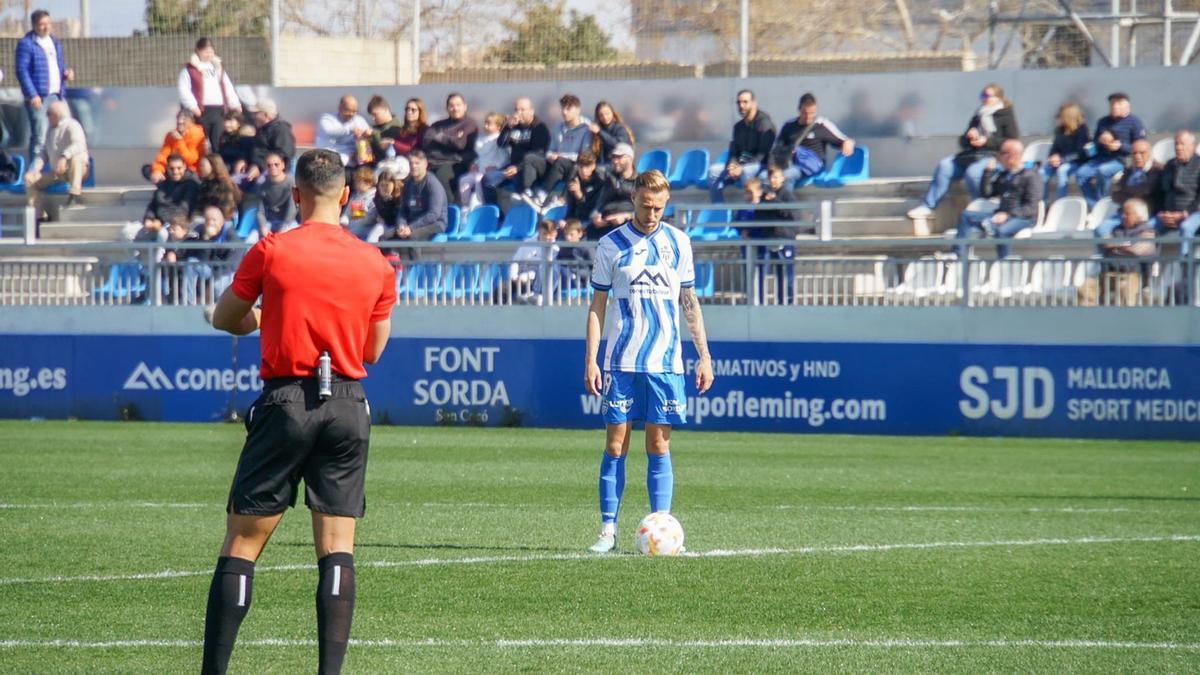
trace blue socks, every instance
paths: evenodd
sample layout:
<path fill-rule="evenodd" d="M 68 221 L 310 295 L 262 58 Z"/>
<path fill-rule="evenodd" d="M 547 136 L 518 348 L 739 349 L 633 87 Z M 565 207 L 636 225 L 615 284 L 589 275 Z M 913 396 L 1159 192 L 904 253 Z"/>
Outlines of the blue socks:
<path fill-rule="evenodd" d="M 625 484 L 625 456 L 613 457 L 606 453 L 602 453 L 598 486 L 600 511 L 602 525 L 613 525 L 616 521 Z M 647 453 L 647 473 L 646 482 L 651 512 L 670 511 L 673 493 L 673 473 L 670 452 L 661 456 Z"/>
<path fill-rule="evenodd" d="M 602 525 L 615 524 L 625 482 L 625 456 L 613 457 L 605 452 L 602 456 L 599 479 L 599 501 Z"/>
<path fill-rule="evenodd" d="M 662 455 L 647 454 L 647 490 L 649 498 L 651 512 L 670 511 L 673 491 L 673 474 L 670 453 Z"/>

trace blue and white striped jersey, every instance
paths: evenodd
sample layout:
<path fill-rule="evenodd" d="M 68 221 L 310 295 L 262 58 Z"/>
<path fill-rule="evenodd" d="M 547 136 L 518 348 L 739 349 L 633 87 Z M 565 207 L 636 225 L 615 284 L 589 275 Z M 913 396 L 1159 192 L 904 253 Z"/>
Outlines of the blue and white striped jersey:
<path fill-rule="evenodd" d="M 595 289 L 608 292 L 611 300 L 606 323 L 607 344 L 602 368 L 607 371 L 654 373 L 684 373 L 680 337 L 678 300 L 681 288 L 695 286 L 692 251 L 688 237 L 681 230 L 662 222 L 648 237 L 641 234 L 631 222 L 611 232 L 599 241 L 590 283 Z"/>

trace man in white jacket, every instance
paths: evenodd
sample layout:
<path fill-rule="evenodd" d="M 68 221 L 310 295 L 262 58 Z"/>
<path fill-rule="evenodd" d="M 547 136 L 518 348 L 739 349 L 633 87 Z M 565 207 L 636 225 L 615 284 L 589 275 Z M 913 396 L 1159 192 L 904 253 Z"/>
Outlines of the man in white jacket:
<path fill-rule="evenodd" d="M 356 144 L 361 139 L 369 138 L 372 132 L 370 125 L 358 112 L 359 106 L 357 99 L 351 95 L 345 95 L 339 101 L 337 114 L 326 113 L 322 115 L 318 121 L 316 137 L 316 147 L 331 150 L 339 155 L 345 167 L 351 168 L 370 162 L 359 162 L 356 152 Z"/>
<path fill-rule="evenodd" d="M 68 183 L 68 196 L 64 208 L 70 209 L 81 208 L 77 201 L 82 192 L 82 183 L 87 173 L 89 157 L 84 131 L 78 121 L 72 118 L 67 103 L 61 100 L 51 103 L 47 110 L 48 124 L 44 146 L 25 175 L 28 203 L 41 213 L 41 194 L 52 185 L 63 182 Z"/>
<path fill-rule="evenodd" d="M 223 128 L 225 111 L 241 111 L 241 104 L 232 82 L 215 53 L 212 41 L 206 37 L 201 37 L 196 44 L 195 51 L 181 70 L 177 86 L 181 108 L 191 111 L 203 129 L 211 151 L 216 153 Z"/>

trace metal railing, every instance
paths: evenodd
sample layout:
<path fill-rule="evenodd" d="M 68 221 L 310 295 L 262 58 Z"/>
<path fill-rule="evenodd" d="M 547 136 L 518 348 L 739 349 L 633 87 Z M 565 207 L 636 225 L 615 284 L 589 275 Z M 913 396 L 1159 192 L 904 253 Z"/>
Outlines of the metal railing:
<path fill-rule="evenodd" d="M 697 295 L 704 304 L 845 307 L 1147 307 L 1196 306 L 1200 298 L 1200 271 L 1194 258 L 1179 254 L 1180 239 L 1162 239 L 1156 255 L 1138 258 L 1106 258 L 1097 254 L 1092 240 L 1004 240 L 1014 253 L 1003 260 L 994 256 L 995 240 L 974 240 L 969 255 L 960 258 L 954 241 L 936 239 L 874 240 L 742 240 L 693 243 Z M 214 302 L 230 283 L 246 244 L 181 244 L 168 249 L 162 245 L 101 243 L 69 245 L 0 245 L 0 305 L 196 305 Z M 452 244 L 384 243 L 379 248 L 397 270 L 397 295 L 400 306 L 582 306 L 592 301 L 590 243 L 489 242 Z M 515 261 L 515 251 L 529 246 L 541 251 Z"/>

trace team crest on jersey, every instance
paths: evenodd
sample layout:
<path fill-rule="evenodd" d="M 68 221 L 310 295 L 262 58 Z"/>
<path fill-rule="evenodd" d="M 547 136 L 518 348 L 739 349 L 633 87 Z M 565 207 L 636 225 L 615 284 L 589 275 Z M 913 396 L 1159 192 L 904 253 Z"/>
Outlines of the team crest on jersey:
<path fill-rule="evenodd" d="M 670 245 L 664 242 L 660 242 L 658 245 L 658 250 L 659 256 L 663 263 L 671 267 L 675 262 L 674 253 Z"/>

